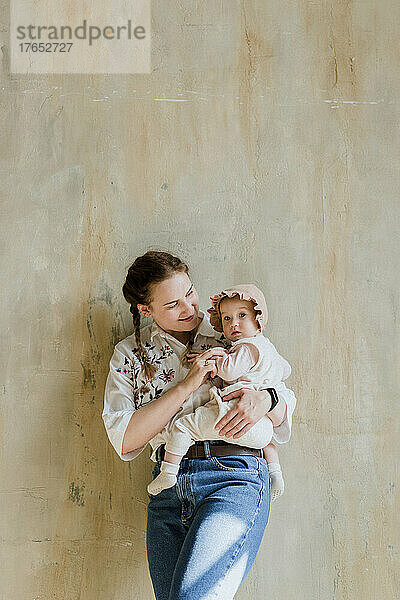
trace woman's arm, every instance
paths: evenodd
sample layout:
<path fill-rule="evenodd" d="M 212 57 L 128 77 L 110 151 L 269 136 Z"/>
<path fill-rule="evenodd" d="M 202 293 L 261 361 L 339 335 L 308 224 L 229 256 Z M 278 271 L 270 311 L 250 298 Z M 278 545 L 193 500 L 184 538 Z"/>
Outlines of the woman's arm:
<path fill-rule="evenodd" d="M 266 415 L 271 421 L 274 427 L 278 427 L 286 420 L 287 416 L 287 405 L 285 399 L 281 396 L 279 396 L 279 400 L 278 404 L 273 408 L 275 409 L 269 410 L 272 403 L 272 399 L 268 391 L 267 396 L 265 400 L 268 407 Z M 260 392 L 265 394 L 265 391 Z"/>
<path fill-rule="evenodd" d="M 136 410 L 132 415 L 125 432 L 122 443 L 122 454 L 124 454 L 142 449 L 153 437 L 163 429 L 172 417 L 176 414 L 180 407 L 188 397 L 190 393 L 187 386 L 183 381 L 163 394 L 161 397 Z"/>
<path fill-rule="evenodd" d="M 284 414 L 283 420 L 279 423 L 275 424 L 273 420 L 274 429 L 273 438 L 276 442 L 281 444 L 289 441 L 291 436 L 292 418 L 297 402 L 296 396 L 292 390 L 286 387 L 285 383 L 282 381 L 275 385 L 274 386 L 279 398 L 278 404 L 268 415 L 279 414 L 279 411 L 275 413 L 280 405 L 284 408 L 279 408 Z"/>
<path fill-rule="evenodd" d="M 188 397 L 194 391 L 203 383 L 214 366 L 213 362 L 204 367 L 204 361 L 195 361 L 185 379 L 166 392 L 159 398 L 139 408 L 135 406 L 134 398 L 137 393 L 136 377 L 131 375 L 141 366 L 137 365 L 133 366 L 132 360 L 127 357 L 123 349 L 115 348 L 110 364 L 110 369 L 105 386 L 104 405 L 102 416 L 109 440 L 120 458 L 125 461 L 133 460 L 154 436 L 159 433 Z"/>

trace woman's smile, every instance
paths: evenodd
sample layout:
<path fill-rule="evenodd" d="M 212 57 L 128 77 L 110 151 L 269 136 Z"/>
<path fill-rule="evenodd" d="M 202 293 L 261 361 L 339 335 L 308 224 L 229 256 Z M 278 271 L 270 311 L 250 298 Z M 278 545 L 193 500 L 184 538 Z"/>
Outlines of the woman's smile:
<path fill-rule="evenodd" d="M 190 321 L 194 318 L 194 314 L 188 317 L 183 319 L 178 319 L 181 321 L 189 322 Z"/>

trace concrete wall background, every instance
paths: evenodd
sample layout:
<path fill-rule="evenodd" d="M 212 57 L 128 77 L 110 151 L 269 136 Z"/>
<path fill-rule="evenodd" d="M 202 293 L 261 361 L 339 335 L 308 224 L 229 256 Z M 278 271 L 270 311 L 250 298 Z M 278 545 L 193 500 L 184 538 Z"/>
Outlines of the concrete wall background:
<path fill-rule="evenodd" d="M 113 344 L 131 332 L 130 313 L 120 291 L 130 261 L 150 246 L 173 251 L 188 259 L 204 308 L 210 294 L 224 285 L 253 280 L 263 288 L 271 311 L 267 334 L 294 367 L 289 382 L 298 397 L 291 442 L 279 451 L 286 481 L 285 495 L 274 505 L 256 564 L 237 595 L 238 600 L 396 598 L 399 590 L 399 419 L 398 332 L 399 204 L 399 3 L 373 1 L 269 2 L 225 0 L 153 3 L 152 75 L 106 76 L 15 76 L 9 74 L 8 6 L 2 1 L 1 164 L 2 282 L 1 479 L 1 598 L 30 599 L 141 600 L 153 598 L 145 557 L 146 487 L 152 472 L 147 450 L 131 464 L 120 461 L 107 440 L 101 419 L 104 385 Z"/>

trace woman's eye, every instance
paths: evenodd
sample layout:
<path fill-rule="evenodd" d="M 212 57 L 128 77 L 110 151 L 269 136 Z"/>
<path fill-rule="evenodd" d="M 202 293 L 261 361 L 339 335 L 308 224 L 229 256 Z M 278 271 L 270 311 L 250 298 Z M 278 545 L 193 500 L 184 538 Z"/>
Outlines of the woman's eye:
<path fill-rule="evenodd" d="M 187 294 L 187 296 L 191 295 L 194 291 L 192 288 Z"/>
<path fill-rule="evenodd" d="M 167 307 L 170 309 L 176 308 L 178 304 L 178 302 L 177 302 L 171 306 Z"/>

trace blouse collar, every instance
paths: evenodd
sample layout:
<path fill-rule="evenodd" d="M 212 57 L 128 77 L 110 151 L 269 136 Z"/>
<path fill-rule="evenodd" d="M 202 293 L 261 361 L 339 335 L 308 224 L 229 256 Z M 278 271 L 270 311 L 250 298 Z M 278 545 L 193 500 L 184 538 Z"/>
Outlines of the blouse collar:
<path fill-rule="evenodd" d="M 215 337 L 217 332 L 214 329 L 210 324 L 209 315 L 200 310 L 199 309 L 198 313 L 202 318 L 200 325 L 196 334 L 195 340 L 199 334 L 205 337 Z M 166 332 L 153 320 L 151 328 L 151 332 L 150 337 L 152 341 L 154 337 L 157 334 L 163 337 L 170 335 Z"/>

